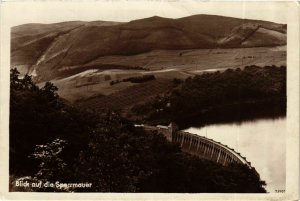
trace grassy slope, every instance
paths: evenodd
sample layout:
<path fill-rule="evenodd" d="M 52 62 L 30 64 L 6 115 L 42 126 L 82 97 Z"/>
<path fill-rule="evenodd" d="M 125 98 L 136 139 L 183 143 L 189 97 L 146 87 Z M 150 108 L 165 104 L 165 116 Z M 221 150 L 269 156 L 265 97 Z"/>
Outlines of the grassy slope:
<path fill-rule="evenodd" d="M 28 44 L 28 35 L 30 28 L 24 25 L 25 32 L 21 27 L 15 28 L 12 35 L 23 35 L 18 37 L 13 37 L 12 46 L 12 61 L 13 65 L 25 65 L 30 66 L 39 59 L 37 71 L 37 73 L 45 78 L 55 77 L 57 69 L 69 66 L 84 65 L 100 57 L 110 55 L 130 55 L 142 53 L 158 49 L 188 49 L 205 48 L 228 47 L 227 42 L 232 47 L 240 47 L 243 40 L 256 31 L 258 25 L 259 26 L 279 32 L 285 32 L 286 26 L 269 22 L 248 20 L 218 16 L 202 15 L 198 15 L 177 19 L 173 19 L 154 17 L 143 19 L 121 24 L 106 24 L 84 23 L 74 22 L 70 25 L 65 22 L 66 27 L 76 25 L 76 29 L 62 35 L 60 30 L 62 26 L 54 29 L 48 25 L 44 28 L 49 31 L 39 32 L 40 36 L 35 38 L 36 42 Z M 280 45 L 285 44 L 285 38 L 275 38 L 272 43 L 266 45 Z M 255 41 L 255 46 L 265 46 L 264 40 Z M 270 33 L 261 33 L 260 38 L 269 38 Z M 23 42 L 24 47 L 18 45 L 21 40 L 22 36 L 27 37 Z M 227 38 L 225 44 L 218 42 L 224 38 Z M 34 25 L 39 28 L 32 28 L 32 31 L 41 29 L 39 25 Z M 254 26 L 243 26 L 249 23 Z M 33 52 L 26 56 L 28 51 Z M 57 34 L 57 30 L 60 34 L 58 38 Z M 42 59 L 38 58 L 43 54 Z M 234 30 L 241 30 L 237 32 Z"/>

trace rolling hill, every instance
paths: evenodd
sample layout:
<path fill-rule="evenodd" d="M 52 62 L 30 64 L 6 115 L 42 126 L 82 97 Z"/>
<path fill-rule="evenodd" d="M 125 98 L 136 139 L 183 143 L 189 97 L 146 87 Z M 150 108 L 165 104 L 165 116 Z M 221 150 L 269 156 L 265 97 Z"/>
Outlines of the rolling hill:
<path fill-rule="evenodd" d="M 49 80 L 60 77 L 64 77 L 92 68 L 102 69 L 118 68 L 131 69 L 137 65 L 133 63 L 124 66 L 120 65 L 116 67 L 107 63 L 94 63 L 103 57 L 114 56 L 131 56 L 138 55 L 158 50 L 178 50 L 201 49 L 233 48 L 256 47 L 271 47 L 286 45 L 286 25 L 263 21 L 243 19 L 210 15 L 196 15 L 177 19 L 164 18 L 156 16 L 148 18 L 136 20 L 125 23 L 99 21 L 91 22 L 83 22 L 79 21 L 50 24 L 27 24 L 14 27 L 11 30 L 11 67 L 16 67 L 23 73 L 29 73 L 38 76 L 41 81 Z M 94 62 L 92 67 L 87 65 Z"/>

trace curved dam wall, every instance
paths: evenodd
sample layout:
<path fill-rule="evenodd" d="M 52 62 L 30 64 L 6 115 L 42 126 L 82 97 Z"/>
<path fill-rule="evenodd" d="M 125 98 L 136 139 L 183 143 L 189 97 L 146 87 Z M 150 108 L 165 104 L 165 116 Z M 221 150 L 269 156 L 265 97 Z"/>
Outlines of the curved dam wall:
<path fill-rule="evenodd" d="M 201 136 L 178 130 L 178 127 L 172 123 L 168 126 L 159 126 L 161 125 L 155 126 L 137 125 L 135 126 L 140 126 L 147 130 L 155 130 L 162 134 L 166 137 L 168 141 L 177 144 L 181 147 L 182 151 L 187 152 L 193 155 L 195 155 L 201 158 L 209 160 L 214 161 L 223 165 L 227 165 L 231 163 L 238 163 L 245 164 L 251 168 L 251 163 L 247 161 L 246 157 L 243 157 L 237 152 L 226 145 L 222 144 L 221 142 L 217 142 L 211 139 Z"/>
<path fill-rule="evenodd" d="M 178 131 L 172 134 L 172 142 L 177 144 L 181 147 L 182 151 L 184 151 L 197 156 L 201 158 L 209 160 L 214 161 L 223 165 L 227 165 L 230 163 L 240 163 L 245 164 L 251 167 L 251 163 L 249 162 L 237 152 L 227 146 L 208 138 L 186 132 Z"/>

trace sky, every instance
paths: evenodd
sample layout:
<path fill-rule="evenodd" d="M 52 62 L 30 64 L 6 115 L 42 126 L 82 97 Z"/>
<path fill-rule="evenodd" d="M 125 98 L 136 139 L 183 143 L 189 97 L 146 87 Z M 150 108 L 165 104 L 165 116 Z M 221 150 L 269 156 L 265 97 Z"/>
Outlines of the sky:
<path fill-rule="evenodd" d="M 28 23 L 52 23 L 66 21 L 94 21 L 98 20 L 126 22 L 131 20 L 144 18 L 154 16 L 158 16 L 172 18 L 178 18 L 198 14 L 210 14 L 234 17 L 271 21 L 279 23 L 286 23 L 286 14 L 287 7 L 285 3 L 281 2 L 218 2 L 198 0 L 113 0 L 109 0 L 99 1 L 89 1 L 39 2 L 6 2 L 2 3 L 4 8 L 2 11 L 6 12 L 4 22 L 8 20 L 12 26 Z"/>

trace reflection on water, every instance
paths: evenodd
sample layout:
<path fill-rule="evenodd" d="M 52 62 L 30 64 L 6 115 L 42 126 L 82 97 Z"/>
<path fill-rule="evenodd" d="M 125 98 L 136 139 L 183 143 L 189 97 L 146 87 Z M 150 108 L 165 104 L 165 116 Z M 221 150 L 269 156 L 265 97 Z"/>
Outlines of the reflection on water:
<path fill-rule="evenodd" d="M 238 124 L 222 124 L 205 126 L 201 128 L 191 127 L 185 130 L 185 131 L 207 137 L 223 143 L 241 153 L 242 156 L 246 157 L 256 169 L 260 175 L 262 180 L 265 180 L 267 184 L 266 188 L 268 192 L 272 193 L 276 190 L 281 190 L 285 189 L 285 149 L 286 122 L 286 118 L 280 118 L 278 119 L 269 119 L 246 122 Z"/>

